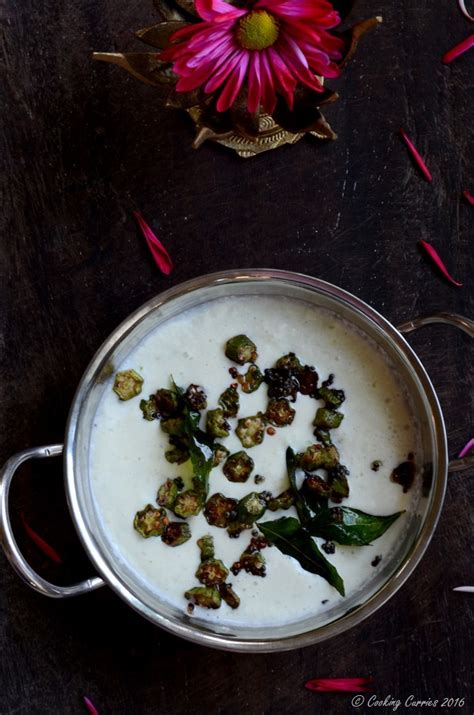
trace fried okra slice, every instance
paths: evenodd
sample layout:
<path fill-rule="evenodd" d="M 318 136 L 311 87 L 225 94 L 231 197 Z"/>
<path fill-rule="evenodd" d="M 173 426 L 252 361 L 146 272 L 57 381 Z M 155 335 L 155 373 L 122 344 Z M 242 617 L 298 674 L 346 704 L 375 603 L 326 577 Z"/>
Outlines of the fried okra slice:
<path fill-rule="evenodd" d="M 161 428 L 166 434 L 174 436 L 180 436 L 184 434 L 185 424 L 184 418 L 180 416 L 175 417 L 171 417 L 167 418 L 161 420 L 160 424 Z"/>
<path fill-rule="evenodd" d="M 244 418 L 238 420 L 238 424 L 236 429 L 236 433 L 244 448 L 248 449 L 262 443 L 265 434 L 266 420 L 265 416 L 261 413 L 258 413 L 257 415 Z"/>
<path fill-rule="evenodd" d="M 177 464 L 181 464 L 185 462 L 190 458 L 190 454 L 187 448 L 183 448 L 175 445 L 172 449 L 165 451 L 165 457 L 168 462 Z"/>
<path fill-rule="evenodd" d="M 235 499 L 227 497 L 220 493 L 214 493 L 208 500 L 205 506 L 204 515 L 209 525 L 221 528 L 226 528 L 235 516 L 238 501 Z"/>
<path fill-rule="evenodd" d="M 242 531 L 252 528 L 253 524 L 264 514 L 267 506 L 264 496 L 265 493 L 261 493 L 251 492 L 240 500 L 237 505 L 235 517 L 228 525 L 227 530 L 230 537 L 235 538 L 239 536 Z"/>
<path fill-rule="evenodd" d="M 344 417 L 344 415 L 338 411 L 326 408 L 319 408 L 316 413 L 316 415 L 313 424 L 315 427 L 325 429 L 333 429 L 339 427 Z"/>
<path fill-rule="evenodd" d="M 191 533 L 189 525 L 184 522 L 169 522 L 165 528 L 161 536 L 163 542 L 172 547 L 178 546 L 188 541 L 191 537 Z"/>
<path fill-rule="evenodd" d="M 306 395 L 315 399 L 318 395 L 318 381 L 319 377 L 314 367 L 312 366 L 305 365 L 298 376 L 300 386 L 299 390 L 302 395 Z"/>
<path fill-rule="evenodd" d="M 202 497 L 200 493 L 192 488 L 179 494 L 174 502 L 173 511 L 176 515 L 182 518 L 186 518 L 192 516 L 197 515 L 200 511 L 202 507 Z"/>
<path fill-rule="evenodd" d="M 187 389 L 184 396 L 185 401 L 191 410 L 196 411 L 201 411 L 207 408 L 207 398 L 206 394 L 204 390 L 200 385 L 190 384 Z"/>
<path fill-rule="evenodd" d="M 320 468 L 325 469 L 329 469 L 335 467 L 339 462 L 339 454 L 337 448 L 333 445 L 325 447 L 319 444 L 312 444 L 304 452 L 297 455 L 297 465 L 306 471 L 310 472 Z"/>
<path fill-rule="evenodd" d="M 247 336 L 242 334 L 233 337 L 227 341 L 225 349 L 225 355 L 231 360 L 241 365 L 250 362 L 255 362 L 258 356 L 255 343 Z"/>
<path fill-rule="evenodd" d="M 195 575 L 198 580 L 206 586 L 213 586 L 225 582 L 225 581 L 229 574 L 229 570 L 220 559 L 208 559 L 200 564 Z"/>
<path fill-rule="evenodd" d="M 332 408 L 336 408 L 340 407 L 345 400 L 345 394 L 343 390 L 339 390 L 331 388 L 326 386 L 327 387 L 321 387 L 319 391 L 319 395 L 320 399 L 324 400 L 327 407 Z"/>
<path fill-rule="evenodd" d="M 333 502 L 340 503 L 345 498 L 349 497 L 349 486 L 347 477 L 349 476 L 349 470 L 343 465 L 339 465 L 328 471 L 328 484 L 330 488 L 330 497 Z"/>
<path fill-rule="evenodd" d="M 159 415 L 163 418 L 173 417 L 179 414 L 182 410 L 182 401 L 177 393 L 169 389 L 161 388 L 155 394 L 155 398 L 157 405 Z"/>
<path fill-rule="evenodd" d="M 316 428 L 313 433 L 314 435 L 320 443 L 327 447 L 332 445 L 332 442 L 330 432 L 327 430 Z"/>
<path fill-rule="evenodd" d="M 171 509 L 173 509 L 173 507 L 181 487 L 182 488 L 180 481 L 172 479 L 168 479 L 159 487 L 157 495 L 157 503 L 161 506 Z"/>
<path fill-rule="evenodd" d="M 232 588 L 231 584 L 225 583 L 220 583 L 218 586 L 219 593 L 228 606 L 235 610 L 240 604 L 240 599 L 239 597 Z"/>
<path fill-rule="evenodd" d="M 195 587 L 185 592 L 185 598 L 195 604 L 202 607 L 210 609 L 218 609 L 221 605 L 221 596 L 219 590 L 214 587 L 207 587 Z"/>
<path fill-rule="evenodd" d="M 281 427 L 289 425 L 294 421 L 295 411 L 290 405 L 289 401 L 285 398 L 274 399 L 274 398 L 269 401 L 265 415 L 268 422 L 276 426 Z"/>
<path fill-rule="evenodd" d="M 239 407 L 239 395 L 236 387 L 230 385 L 220 396 L 218 402 L 223 411 L 224 417 L 236 417 L 238 413 Z"/>
<path fill-rule="evenodd" d="M 254 468 L 254 460 L 244 451 L 242 450 L 233 454 L 228 457 L 223 468 L 223 471 L 228 480 L 232 482 L 246 482 Z"/>
<path fill-rule="evenodd" d="M 133 525 L 136 531 L 141 534 L 144 538 L 148 538 L 152 536 L 161 536 L 169 524 L 169 519 L 164 508 L 156 508 L 149 504 L 142 510 L 137 512 L 134 519 Z"/>
<path fill-rule="evenodd" d="M 294 493 L 292 489 L 288 489 L 276 497 L 273 497 L 267 501 L 267 508 L 273 512 L 281 509 L 286 510 L 290 508 L 295 502 L 295 497 Z"/>
<path fill-rule="evenodd" d="M 148 421 L 152 421 L 158 418 L 158 409 L 155 397 L 154 395 L 150 395 L 148 400 L 142 399 L 139 404 L 140 409 L 143 414 L 143 418 Z"/>
<path fill-rule="evenodd" d="M 206 419 L 206 430 L 208 434 L 215 438 L 220 438 L 227 437 L 230 432 L 230 425 L 226 419 L 222 408 L 216 408 L 208 411 Z"/>
<path fill-rule="evenodd" d="M 129 370 L 121 371 L 116 373 L 113 389 L 118 396 L 120 400 L 125 401 L 129 400 L 141 393 L 144 380 L 135 370 L 131 369 Z"/>
<path fill-rule="evenodd" d="M 230 452 L 226 447 L 218 443 L 214 443 L 214 450 L 212 466 L 215 467 L 221 464 L 228 456 Z"/>
<path fill-rule="evenodd" d="M 215 555 L 214 542 L 212 535 L 207 534 L 197 540 L 197 544 L 200 550 L 201 554 L 201 562 L 205 561 L 209 559 L 214 559 Z"/>
<path fill-rule="evenodd" d="M 233 373 L 243 392 L 248 394 L 255 392 L 259 388 L 263 381 L 264 377 L 261 371 L 257 365 L 253 364 L 249 366 L 249 367 L 246 373 L 242 375 L 237 372 Z"/>
<path fill-rule="evenodd" d="M 277 368 L 284 368 L 288 370 L 293 373 L 298 374 L 303 368 L 303 366 L 299 359 L 294 352 L 291 352 L 281 357 L 276 361 L 275 366 Z"/>

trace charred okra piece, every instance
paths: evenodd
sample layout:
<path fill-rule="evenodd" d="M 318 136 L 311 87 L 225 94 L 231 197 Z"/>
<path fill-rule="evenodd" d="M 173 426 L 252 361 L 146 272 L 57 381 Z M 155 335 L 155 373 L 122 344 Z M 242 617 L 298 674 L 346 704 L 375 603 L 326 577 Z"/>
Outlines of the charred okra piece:
<path fill-rule="evenodd" d="M 221 583 L 224 583 L 229 573 L 229 569 L 225 566 L 221 560 L 215 559 L 208 559 L 200 564 L 195 574 L 197 579 L 206 586 L 214 586 Z"/>
<path fill-rule="evenodd" d="M 160 424 L 161 428 L 166 434 L 174 436 L 180 436 L 184 434 L 184 426 L 185 422 L 183 417 L 178 416 L 176 417 L 172 417 L 166 418 L 161 420 Z"/>
<path fill-rule="evenodd" d="M 329 431 L 327 430 L 316 428 L 313 433 L 317 440 L 325 446 L 331 446 L 332 444 L 331 436 Z"/>
<path fill-rule="evenodd" d="M 190 384 L 188 387 L 184 396 L 185 401 L 190 409 L 194 411 L 199 411 L 203 410 L 207 408 L 207 398 L 206 394 L 204 390 L 200 385 Z"/>
<path fill-rule="evenodd" d="M 222 409 L 225 417 L 236 417 L 238 413 L 239 407 L 239 395 L 237 389 L 231 385 L 220 395 L 218 402 L 219 405 Z"/>
<path fill-rule="evenodd" d="M 174 503 L 173 511 L 178 517 L 185 518 L 196 515 L 200 512 L 202 506 L 202 497 L 195 489 L 189 489 L 178 495 Z"/>
<path fill-rule="evenodd" d="M 294 421 L 295 411 L 290 405 L 289 401 L 285 398 L 281 398 L 279 399 L 272 399 L 269 401 L 265 415 L 268 421 L 275 426 L 281 427 L 289 425 Z"/>
<path fill-rule="evenodd" d="M 191 538 L 191 532 L 188 524 L 184 522 L 170 522 L 165 528 L 161 537 L 163 542 L 172 547 L 178 546 L 184 543 Z"/>
<path fill-rule="evenodd" d="M 180 490 L 181 483 L 177 480 L 167 479 L 160 487 L 157 494 L 157 503 L 161 506 L 171 509 L 173 509 L 174 504 Z"/>
<path fill-rule="evenodd" d="M 209 524 L 221 528 L 226 528 L 235 516 L 238 500 L 227 497 L 220 493 L 216 493 L 210 497 L 205 506 L 204 515 Z"/>
<path fill-rule="evenodd" d="M 245 335 L 237 335 L 227 341 L 225 349 L 225 355 L 231 360 L 241 365 L 250 362 L 255 362 L 258 356 L 257 355 L 256 345 Z"/>
<path fill-rule="evenodd" d="M 238 595 L 233 591 L 231 584 L 225 583 L 220 583 L 218 586 L 219 593 L 228 606 L 234 609 L 238 608 L 240 604 L 240 599 Z"/>
<path fill-rule="evenodd" d="M 244 418 L 238 420 L 238 425 L 236 429 L 236 433 L 244 448 L 248 449 L 262 443 L 264 438 L 266 423 L 266 418 L 262 413 L 258 413 L 257 415 Z"/>
<path fill-rule="evenodd" d="M 290 508 L 294 504 L 295 500 L 294 492 L 292 489 L 288 489 L 279 495 L 268 500 L 267 504 L 267 508 L 271 511 L 276 511 L 281 509 L 286 510 Z"/>
<path fill-rule="evenodd" d="M 336 503 L 340 503 L 345 498 L 349 497 L 349 486 L 347 477 L 349 476 L 349 471 L 344 465 L 338 465 L 328 472 L 328 482 L 330 489 L 330 499 Z"/>
<path fill-rule="evenodd" d="M 242 375 L 236 372 L 235 377 L 241 387 L 242 391 L 247 394 L 252 393 L 259 388 L 263 381 L 263 375 L 258 366 L 252 363 L 249 367 L 246 373 Z"/>
<path fill-rule="evenodd" d="M 229 456 L 223 468 L 223 471 L 228 480 L 232 482 L 246 482 L 248 479 L 254 467 L 254 461 L 247 453 L 242 450 Z"/>
<path fill-rule="evenodd" d="M 333 429 L 339 427 L 344 417 L 343 414 L 334 410 L 326 408 L 318 408 L 313 424 L 315 427 L 325 429 Z"/>
<path fill-rule="evenodd" d="M 152 421 L 158 418 L 158 409 L 155 397 L 154 395 L 150 395 L 148 400 L 142 399 L 139 404 L 140 409 L 143 414 L 143 418 L 148 421 Z"/>
<path fill-rule="evenodd" d="M 178 414 L 182 411 L 182 402 L 177 393 L 169 389 L 161 388 L 155 394 L 155 399 L 160 417 L 165 418 L 176 416 Z"/>
<path fill-rule="evenodd" d="M 116 374 L 113 389 L 118 396 L 120 400 L 125 401 L 131 399 L 141 393 L 144 380 L 135 370 L 131 369 L 129 370 L 121 371 Z"/>
<path fill-rule="evenodd" d="M 227 457 L 230 453 L 228 449 L 224 446 L 218 443 L 214 444 L 213 466 L 215 467 L 222 463 Z"/>
<path fill-rule="evenodd" d="M 181 464 L 185 462 L 189 459 L 190 455 L 189 451 L 186 447 L 182 446 L 173 446 L 173 448 L 165 452 L 165 457 L 168 462 L 172 463 Z"/>
<path fill-rule="evenodd" d="M 305 452 L 297 455 L 297 460 L 298 466 L 305 470 L 310 472 L 320 468 L 325 469 L 329 469 L 335 467 L 339 462 L 339 454 L 337 448 L 333 445 L 325 447 L 319 444 L 313 444 L 308 447 Z"/>
<path fill-rule="evenodd" d="M 221 596 L 219 590 L 214 587 L 196 587 L 185 592 L 185 598 L 195 604 L 208 609 L 218 609 L 221 605 Z"/>
<path fill-rule="evenodd" d="M 133 524 L 136 531 L 138 531 L 144 538 L 148 538 L 152 536 L 161 536 L 169 524 L 169 518 L 167 517 L 165 509 L 161 508 L 157 509 L 150 504 L 147 504 L 144 509 L 136 513 Z"/>
<path fill-rule="evenodd" d="M 265 513 L 266 507 L 266 502 L 262 495 L 256 492 L 251 492 L 240 500 L 237 505 L 236 514 L 236 521 L 245 528 L 249 528 Z"/>
<path fill-rule="evenodd" d="M 209 435 L 215 438 L 219 438 L 228 437 L 230 430 L 230 426 L 226 419 L 222 408 L 216 408 L 208 411 L 206 419 L 206 430 Z"/>
<path fill-rule="evenodd" d="M 277 368 L 284 368 L 288 370 L 293 373 L 298 374 L 304 368 L 298 357 L 292 352 L 288 353 L 288 354 L 281 357 L 276 361 L 275 366 Z"/>
<path fill-rule="evenodd" d="M 345 399 L 345 394 L 343 390 L 339 390 L 324 386 L 319 389 L 319 395 L 320 399 L 324 400 L 327 407 L 332 408 L 337 408 L 341 406 Z"/>
<path fill-rule="evenodd" d="M 310 475 L 305 478 L 303 485 L 303 492 L 307 492 L 313 495 L 318 498 L 329 498 L 331 492 L 331 488 L 328 482 L 325 481 L 322 477 L 315 475 Z"/>
<path fill-rule="evenodd" d="M 211 535 L 207 534 L 197 540 L 197 544 L 200 550 L 201 554 L 201 561 L 203 562 L 207 560 L 212 559 L 215 557 L 214 541 Z"/>

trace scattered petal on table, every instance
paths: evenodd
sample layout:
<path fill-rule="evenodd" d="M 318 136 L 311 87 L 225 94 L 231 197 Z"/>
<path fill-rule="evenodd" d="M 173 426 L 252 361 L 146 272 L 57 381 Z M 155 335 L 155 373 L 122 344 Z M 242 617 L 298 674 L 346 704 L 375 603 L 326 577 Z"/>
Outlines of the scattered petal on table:
<path fill-rule="evenodd" d="M 470 593 L 474 593 L 474 586 L 460 586 L 462 587 L 457 587 L 453 589 L 453 591 L 460 592 Z"/>
<path fill-rule="evenodd" d="M 443 55 L 442 60 L 446 65 L 450 63 L 462 55 L 474 46 L 474 34 L 472 34 L 461 42 L 456 45 L 450 50 Z"/>
<path fill-rule="evenodd" d="M 155 262 L 158 267 L 165 275 L 169 275 L 173 268 L 173 262 L 167 250 L 138 211 L 134 211 L 133 213 L 146 240 L 151 253 Z"/>
<path fill-rule="evenodd" d="M 21 518 L 24 528 L 26 532 L 29 537 L 36 545 L 49 559 L 58 564 L 62 564 L 62 559 L 56 550 L 50 545 L 38 534 L 32 528 L 28 523 L 25 518 L 23 514 L 20 514 Z"/>
<path fill-rule="evenodd" d="M 474 206 L 474 197 L 468 190 L 464 190 L 463 193 L 463 195 L 464 197 L 471 206 Z"/>
<path fill-rule="evenodd" d="M 99 715 L 99 713 L 97 709 L 92 702 L 87 696 L 84 696 L 83 699 L 87 709 L 91 715 Z"/>
<path fill-rule="evenodd" d="M 458 457 L 461 458 L 465 457 L 473 448 L 474 450 L 474 438 L 471 438 L 464 446 L 459 453 Z"/>
<path fill-rule="evenodd" d="M 372 689 L 371 685 L 373 684 L 374 679 L 371 677 L 361 677 L 357 678 L 317 678 L 310 680 L 305 683 L 306 688 L 315 692 L 370 692 Z"/>
<path fill-rule="evenodd" d="M 413 143 L 406 133 L 402 127 L 400 130 L 400 134 L 403 140 L 407 146 L 415 162 L 420 170 L 427 181 L 432 182 L 432 176 L 425 162 L 421 156 Z"/>
<path fill-rule="evenodd" d="M 457 287 L 462 287 L 462 283 L 457 281 L 451 276 L 446 267 L 444 263 L 436 250 L 430 243 L 424 240 L 420 240 L 418 243 L 421 248 L 423 249 L 447 280 L 452 284 Z"/>

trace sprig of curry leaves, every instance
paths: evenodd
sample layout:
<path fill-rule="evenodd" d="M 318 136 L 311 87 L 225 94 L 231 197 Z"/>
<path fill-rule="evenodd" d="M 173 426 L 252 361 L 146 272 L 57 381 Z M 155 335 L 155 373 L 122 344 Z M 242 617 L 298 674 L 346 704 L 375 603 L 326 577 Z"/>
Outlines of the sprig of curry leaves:
<path fill-rule="evenodd" d="M 199 428 L 200 416 L 200 412 L 192 410 L 188 407 L 184 398 L 185 393 L 184 389 L 176 385 L 173 378 L 171 378 L 172 385 L 174 390 L 181 399 L 183 404 L 182 415 L 184 419 L 184 431 L 189 441 L 189 451 L 193 472 L 193 483 L 195 488 L 199 489 L 202 504 L 204 504 L 208 495 L 209 483 L 209 476 L 213 466 L 214 446 L 214 438 Z"/>
<path fill-rule="evenodd" d="M 286 453 L 286 462 L 289 481 L 295 496 L 295 505 L 299 519 L 292 517 L 284 517 L 276 520 L 256 523 L 260 530 L 281 552 L 295 558 L 305 570 L 325 578 L 344 597 L 344 583 L 336 568 L 321 553 L 313 537 L 319 537 L 336 542 L 342 545 L 361 546 L 368 545 L 383 534 L 403 512 L 398 512 L 388 516 L 377 516 L 368 514 L 359 510 L 346 507 L 329 508 L 326 500 L 311 500 L 306 497 L 304 490 L 298 490 L 296 482 L 297 459 L 293 450 L 289 447 Z"/>

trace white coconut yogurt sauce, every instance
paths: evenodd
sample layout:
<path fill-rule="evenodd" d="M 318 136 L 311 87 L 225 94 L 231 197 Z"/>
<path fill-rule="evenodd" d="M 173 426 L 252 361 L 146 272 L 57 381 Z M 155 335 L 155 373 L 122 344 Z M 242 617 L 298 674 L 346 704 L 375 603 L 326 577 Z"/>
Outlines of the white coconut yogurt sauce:
<path fill-rule="evenodd" d="M 187 311 L 157 327 L 128 356 L 122 365 L 115 365 L 116 371 L 133 368 L 145 378 L 141 397 L 146 397 L 160 387 L 170 387 L 170 374 L 184 389 L 191 383 L 203 385 L 208 397 L 208 408 L 215 408 L 220 394 L 233 381 L 227 369 L 235 365 L 224 356 L 225 341 L 243 332 L 257 344 L 259 368 L 271 367 L 279 357 L 293 350 L 304 364 L 314 365 L 322 381 L 331 373 L 335 374 L 334 386 L 345 391 L 346 399 L 341 408 L 345 416 L 341 426 L 332 433 L 342 463 L 349 468 L 350 497 L 342 503 L 379 516 L 410 509 L 414 493 L 404 494 L 400 486 L 390 481 L 390 472 L 412 452 L 419 457 L 416 423 L 406 394 L 380 349 L 333 313 L 299 301 L 266 296 L 220 298 Z M 216 556 L 230 568 L 251 540 L 250 531 L 244 531 L 238 539 L 230 539 L 226 530 L 209 526 L 202 514 L 188 519 L 193 538 L 179 547 L 168 547 L 159 537 L 143 538 L 133 528 L 134 514 L 148 503 L 155 504 L 157 489 L 167 479 L 180 475 L 190 487 L 190 464 L 177 466 L 167 462 L 164 455 L 169 443 L 158 422 L 143 420 L 138 397 L 122 403 L 108 385 L 97 409 L 91 438 L 90 467 L 96 508 L 113 549 L 142 580 L 165 601 L 186 611 L 185 591 L 200 585 L 194 575 L 200 561 L 196 540 L 208 532 L 214 537 Z M 262 552 L 268 565 L 265 579 L 242 572 L 228 578 L 242 601 L 235 611 L 222 601 L 221 609 L 209 611 L 196 606 L 195 614 L 217 623 L 251 626 L 283 624 L 316 615 L 344 600 L 324 579 L 304 571 L 296 561 L 272 547 Z M 298 453 L 314 442 L 312 420 L 321 402 L 298 394 L 293 424 L 276 430 L 275 436 L 266 435 L 262 444 L 247 450 L 256 465 L 247 483 L 229 483 L 220 466 L 211 471 L 209 495 L 219 492 L 238 499 L 253 491 L 269 490 L 276 496 L 288 487 L 284 453 L 289 445 Z M 326 556 L 343 577 L 347 598 L 371 580 L 399 541 L 406 526 L 407 514 L 401 516 L 373 545 L 365 547 L 336 546 L 336 554 Z M 266 410 L 267 388 L 263 384 L 253 395 L 240 392 L 240 418 Z M 229 437 L 220 441 L 233 453 L 243 448 L 234 431 L 238 419 L 229 419 L 232 429 Z M 261 522 L 294 514 L 294 509 L 272 513 L 267 511 Z M 374 459 L 383 462 L 377 473 L 370 468 Z M 256 474 L 265 476 L 264 483 L 256 485 L 253 479 Z M 370 563 L 381 554 L 382 564 L 375 568 Z"/>

